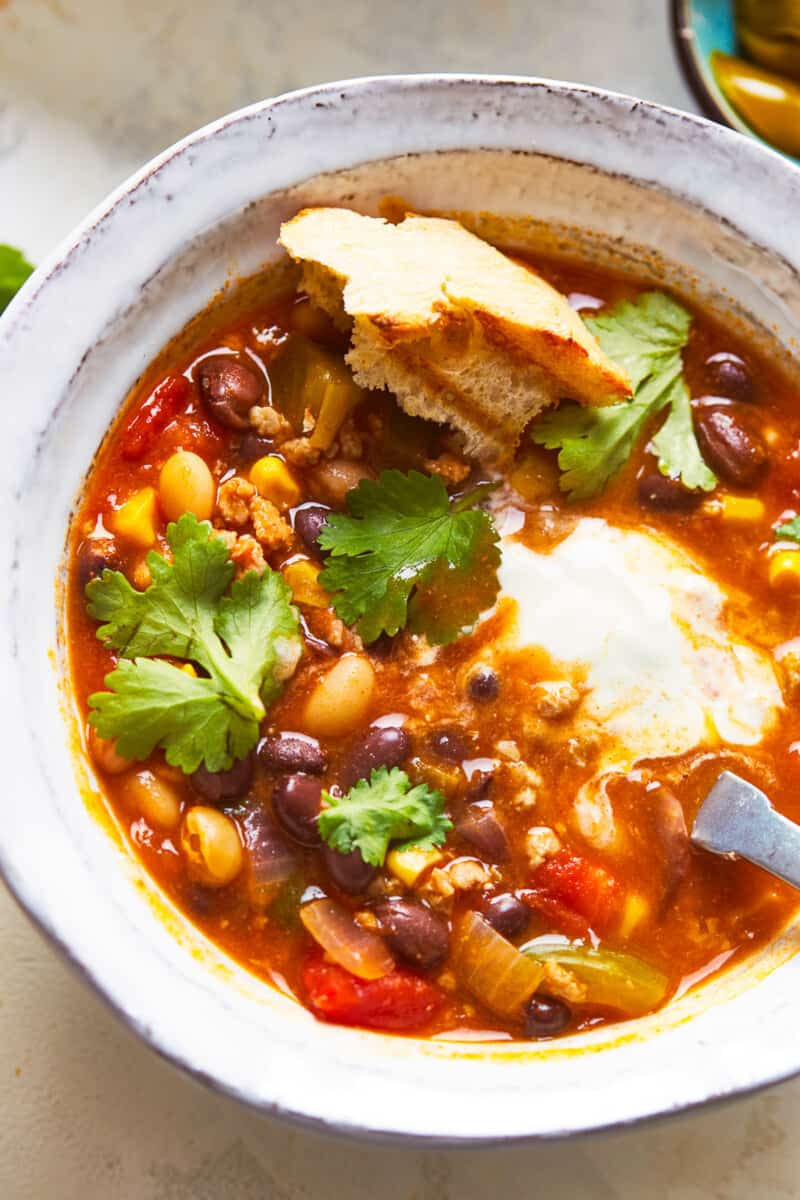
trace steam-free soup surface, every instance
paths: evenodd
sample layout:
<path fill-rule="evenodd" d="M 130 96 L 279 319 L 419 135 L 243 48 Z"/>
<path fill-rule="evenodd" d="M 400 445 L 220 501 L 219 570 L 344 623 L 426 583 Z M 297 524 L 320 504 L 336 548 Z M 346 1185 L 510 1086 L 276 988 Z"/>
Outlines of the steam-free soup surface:
<path fill-rule="evenodd" d="M 693 490 L 661 473 L 651 442 L 669 411 L 646 418 L 610 477 L 586 499 L 569 500 L 556 450 L 538 445 L 535 426 L 500 474 L 465 458 L 448 429 L 404 416 L 389 394 L 358 390 L 344 360 L 348 338 L 302 295 L 288 294 L 253 308 L 224 310 L 165 350 L 128 399 L 91 472 L 70 532 L 69 624 L 74 693 L 87 721 L 87 744 L 105 797 L 152 877 L 200 929 L 252 972 L 295 996 L 321 1019 L 419 1035 L 545 1038 L 639 1015 L 768 942 L 794 911 L 791 890 L 744 863 L 721 861 L 690 847 L 687 833 L 699 804 L 722 769 L 731 769 L 762 786 L 780 811 L 797 820 L 800 734 L 796 705 L 800 533 L 792 534 L 800 480 L 800 404 L 787 377 L 699 311 L 677 360 L 692 400 L 689 436 L 712 480 Z M 389 637 L 375 605 L 354 619 L 353 591 L 394 555 L 410 554 L 390 480 L 447 522 L 468 513 L 463 560 L 436 564 L 416 580 L 405 624 Z M 647 286 L 573 265 L 531 263 L 590 321 L 641 300 Z M 149 670 L 158 664 L 140 709 L 126 700 L 118 671 Z M 118 571 L 175 636 L 133 630 L 145 611 L 112 573 Z M 225 595 L 237 615 L 258 612 L 264 628 L 225 632 Z M 209 617 L 204 645 L 181 632 L 187 606 Z M 184 580 L 176 602 L 172 574 L 201 563 L 209 578 Z M 153 693 L 172 687 L 179 670 L 178 701 L 159 715 Z M 202 757 L 220 745 L 232 750 L 222 770 Z M 369 567 L 351 551 L 358 528 L 372 557 Z M 591 460 L 583 468 L 583 486 L 600 468 Z M 208 664 L 212 641 L 227 658 Z M 374 520 L 384 500 L 389 523 Z"/>

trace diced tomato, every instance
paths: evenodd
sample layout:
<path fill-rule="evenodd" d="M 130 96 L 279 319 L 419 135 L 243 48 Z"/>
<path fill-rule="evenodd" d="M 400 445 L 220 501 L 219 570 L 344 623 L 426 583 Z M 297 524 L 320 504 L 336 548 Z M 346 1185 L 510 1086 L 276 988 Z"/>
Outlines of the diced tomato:
<path fill-rule="evenodd" d="M 571 917 L 573 928 L 564 932 L 573 932 L 576 917 L 592 928 L 600 931 L 608 925 L 619 903 L 619 886 L 615 878 L 602 866 L 562 849 L 538 867 L 532 879 L 532 891 L 528 897 L 529 902 L 542 913 L 556 919 L 561 916 L 561 925 L 569 924 Z"/>
<path fill-rule="evenodd" d="M 400 1032 L 419 1029 L 428 1024 L 445 999 L 440 990 L 430 983 L 406 971 L 397 970 L 376 980 L 361 980 L 341 967 L 315 957 L 304 967 L 303 980 L 309 1005 L 316 1016 L 334 1023 Z"/>
<path fill-rule="evenodd" d="M 526 890 L 521 893 L 522 899 L 554 929 L 570 938 L 584 938 L 590 930 L 590 923 L 581 915 L 573 909 L 554 897 L 543 892 L 532 890 Z"/>
<path fill-rule="evenodd" d="M 158 384 L 133 417 L 123 435 L 120 454 L 126 461 L 135 461 L 141 458 L 151 449 L 166 426 L 185 409 L 191 388 L 190 382 L 182 375 L 170 375 Z"/>

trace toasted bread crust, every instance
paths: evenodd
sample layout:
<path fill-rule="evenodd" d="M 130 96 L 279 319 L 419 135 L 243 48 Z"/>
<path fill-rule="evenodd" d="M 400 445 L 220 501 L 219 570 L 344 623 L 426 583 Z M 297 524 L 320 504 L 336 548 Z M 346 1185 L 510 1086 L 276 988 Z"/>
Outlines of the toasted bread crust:
<path fill-rule="evenodd" d="M 510 259 L 451 220 L 410 216 L 397 226 L 344 209 L 308 209 L 282 226 L 280 241 L 302 268 L 302 285 L 341 327 L 352 329 L 352 348 L 347 358 L 360 385 L 390 388 L 409 413 L 452 424 L 463 432 L 467 450 L 488 462 L 511 455 L 526 424 L 546 406 L 568 397 L 590 405 L 610 404 L 630 394 L 630 384 L 624 372 L 608 358 L 563 296 L 531 270 Z"/>

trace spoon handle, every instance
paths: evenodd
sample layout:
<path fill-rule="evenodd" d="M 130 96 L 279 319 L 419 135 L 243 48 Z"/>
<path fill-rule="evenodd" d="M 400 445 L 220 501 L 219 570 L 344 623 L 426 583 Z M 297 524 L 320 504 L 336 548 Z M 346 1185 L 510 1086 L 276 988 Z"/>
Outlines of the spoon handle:
<path fill-rule="evenodd" d="M 763 792 L 732 772 L 723 771 L 699 810 L 692 829 L 691 842 L 718 855 L 734 858 L 743 858 L 763 868 L 796 888 L 800 888 L 800 827 L 777 812 Z"/>

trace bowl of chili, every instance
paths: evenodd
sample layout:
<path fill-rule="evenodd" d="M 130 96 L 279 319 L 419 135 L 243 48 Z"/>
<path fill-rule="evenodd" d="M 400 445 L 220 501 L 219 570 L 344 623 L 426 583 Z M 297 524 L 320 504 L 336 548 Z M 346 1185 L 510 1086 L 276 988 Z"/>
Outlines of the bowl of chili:
<path fill-rule="evenodd" d="M 558 770 L 577 794 L 591 753 L 616 772 L 573 815 L 588 850 L 579 853 L 531 762 L 519 713 L 536 710 L 538 737 L 586 703 L 582 684 L 542 675 L 510 706 L 521 650 L 504 640 L 499 681 L 487 651 L 500 637 L 493 543 L 502 535 L 504 593 L 533 557 L 559 569 L 540 589 L 567 600 L 572 560 L 604 552 L 620 572 L 632 556 L 650 582 L 690 569 L 670 544 L 676 511 L 695 566 L 717 553 L 714 572 L 731 594 L 745 563 L 763 563 L 764 589 L 753 585 L 739 606 L 766 608 L 793 580 L 791 478 L 800 285 L 792 229 L 797 170 L 762 147 L 702 120 L 590 88 L 521 78 L 420 76 L 334 83 L 254 105 L 184 139 L 120 187 L 33 276 L 0 322 L 0 379 L 9 404 L 3 547 L 7 578 L 4 830 L 0 862 L 8 886 L 55 946 L 150 1046 L 199 1079 L 266 1112 L 335 1131 L 448 1144 L 562 1136 L 632 1122 L 758 1087 L 797 1072 L 792 1015 L 799 989 L 793 902 L 746 871 L 694 867 L 680 838 L 685 806 L 679 772 L 661 774 L 658 804 L 643 799 L 651 782 L 584 738 Z M 543 514 L 532 542 L 507 549 L 521 505 L 454 450 L 375 402 L 360 425 L 347 416 L 363 399 L 342 367 L 342 329 L 303 296 L 277 243 L 281 226 L 302 210 L 342 206 L 374 217 L 389 199 L 409 211 L 442 214 L 531 267 L 581 312 L 605 352 L 654 326 L 674 390 L 659 407 L 678 428 L 639 442 L 620 474 L 575 456 L 575 419 L 552 413 L 503 485 Z M 790 608 L 773 626 L 746 623 L 751 708 L 713 709 L 719 752 L 690 737 L 695 799 L 727 753 L 780 799 L 789 793 L 793 751 L 764 740 L 782 700 L 765 649 L 790 643 Z M 432 570 L 444 552 L 432 550 L 406 591 L 402 618 L 361 602 L 351 562 L 378 534 L 358 524 L 386 511 L 395 552 L 420 507 L 466 547 L 455 593 Z M 717 625 L 711 595 L 691 617 L 717 673 L 731 670 L 732 627 Z M 598 830 L 608 797 L 633 850 L 615 874 Z M 147 687 L 179 695 L 169 722 L 146 740 Z M 435 663 L 418 639 L 448 644 L 463 626 L 479 641 Z M 688 873 L 700 908 L 664 919 Z M 295 696 L 293 677 L 300 654 L 317 655 L 315 669 Z M 384 645 L 411 621 L 415 659 Z M 609 606 L 608 642 L 623 593 L 596 594 L 596 611 Z M 391 430 L 372 462 L 352 449 Z M 510 798 L 506 811 L 482 787 L 489 773 Z M 702 678 L 694 700 L 702 721 L 713 710 Z M 691 916 L 701 955 L 681 958 Z M 524 845 L 525 879 L 503 863 Z M 284 393 L 282 442 L 269 398 Z M 660 757 L 637 724 L 642 761 Z M 243 611 L 259 614 L 257 635 L 242 632 Z M 559 617 L 542 608 L 535 620 L 553 630 Z M 644 810 L 655 831 L 635 843 Z M 631 603 L 650 603 L 636 578 Z M 201 632 L 185 615 L 205 607 Z M 706 532 L 691 542 L 700 505 Z M 769 417 L 753 418 L 754 391 Z M 226 531 L 215 517 L 223 488 Z"/>

